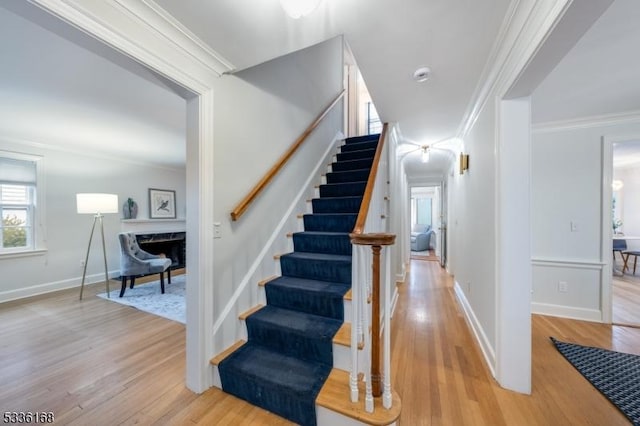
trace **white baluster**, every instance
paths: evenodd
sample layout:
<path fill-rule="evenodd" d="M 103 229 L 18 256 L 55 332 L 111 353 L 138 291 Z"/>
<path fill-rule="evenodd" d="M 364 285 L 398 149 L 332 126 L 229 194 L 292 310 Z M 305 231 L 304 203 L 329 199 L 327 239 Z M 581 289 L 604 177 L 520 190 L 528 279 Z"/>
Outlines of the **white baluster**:
<path fill-rule="evenodd" d="M 384 408 L 389 409 L 392 405 L 391 382 L 391 364 L 390 360 L 391 356 L 390 337 L 391 331 L 390 327 L 391 307 L 392 302 L 391 297 L 391 276 L 390 251 L 388 247 L 383 248 L 384 264 L 383 272 L 384 298 L 384 344 L 383 356 L 384 362 L 383 377 L 384 381 L 383 400 L 383 404 Z"/>
<path fill-rule="evenodd" d="M 363 310 L 363 327 L 365 331 L 364 335 L 365 349 L 365 377 L 366 383 L 365 406 L 365 410 L 371 414 L 374 410 L 374 403 L 372 391 L 371 362 L 371 336 L 369 331 L 370 329 L 370 310 L 366 298 L 363 298 L 364 309 Z M 366 270 L 370 270 L 371 261 L 370 260 L 370 256 L 367 256 L 367 265 L 369 266 Z M 370 252 L 370 248 L 366 245 L 365 248 L 368 254 Z"/>
<path fill-rule="evenodd" d="M 350 384 L 350 390 L 351 402 L 357 403 L 359 397 L 358 384 L 358 346 L 359 336 L 358 332 L 359 322 L 359 313 L 360 309 L 359 302 L 361 290 L 360 282 L 362 281 L 359 265 L 362 261 L 360 253 L 359 246 L 353 246 L 352 251 L 352 261 L 355 263 L 352 266 L 352 297 L 351 306 L 352 312 L 351 316 L 352 320 L 351 335 L 351 361 Z"/>

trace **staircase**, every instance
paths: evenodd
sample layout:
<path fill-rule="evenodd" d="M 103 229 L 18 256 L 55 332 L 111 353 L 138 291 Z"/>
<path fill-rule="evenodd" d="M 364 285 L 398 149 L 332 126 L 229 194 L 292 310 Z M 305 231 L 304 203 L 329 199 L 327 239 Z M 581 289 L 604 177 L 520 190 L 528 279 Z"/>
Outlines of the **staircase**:
<path fill-rule="evenodd" d="M 281 276 L 268 281 L 265 286 L 267 305 L 254 311 L 245 318 L 248 341 L 217 362 L 222 387 L 224 391 L 302 425 L 316 425 L 316 397 L 334 367 L 333 339 L 345 318 L 344 297 L 351 287 L 351 246 L 349 234 L 354 228 L 378 141 L 378 134 L 347 139 L 326 177 L 326 183 L 319 187 L 320 197 L 312 200 L 313 213 L 303 215 L 304 231 L 293 234 L 294 252 L 280 256 Z"/>

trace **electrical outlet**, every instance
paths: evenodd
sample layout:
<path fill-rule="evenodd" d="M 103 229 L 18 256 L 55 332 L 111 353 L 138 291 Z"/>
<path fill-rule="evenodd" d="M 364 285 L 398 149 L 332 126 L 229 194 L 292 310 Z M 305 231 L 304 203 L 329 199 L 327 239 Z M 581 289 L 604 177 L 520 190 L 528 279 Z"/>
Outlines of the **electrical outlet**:
<path fill-rule="evenodd" d="M 214 239 L 218 239 L 222 238 L 221 231 L 221 223 L 219 222 L 215 222 L 214 224 L 213 222 L 214 235 Z"/>
<path fill-rule="evenodd" d="M 80 266 L 84 266 L 85 265 L 85 261 L 86 260 L 82 259 L 80 261 Z"/>
<path fill-rule="evenodd" d="M 571 220 L 570 225 L 571 232 L 577 232 L 578 230 L 578 226 L 577 222 Z"/>
<path fill-rule="evenodd" d="M 561 292 L 566 293 L 568 290 L 568 285 L 566 281 L 559 281 L 558 284 L 558 291 Z"/>

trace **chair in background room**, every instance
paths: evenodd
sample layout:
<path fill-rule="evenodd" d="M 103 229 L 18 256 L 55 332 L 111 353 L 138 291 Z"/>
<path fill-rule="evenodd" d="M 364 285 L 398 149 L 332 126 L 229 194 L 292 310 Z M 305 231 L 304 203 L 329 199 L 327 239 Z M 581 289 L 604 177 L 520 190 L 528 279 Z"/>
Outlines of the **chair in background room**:
<path fill-rule="evenodd" d="M 164 281 L 164 272 L 167 272 L 169 285 L 171 281 L 170 267 L 172 262 L 171 259 L 157 255 L 151 254 L 141 249 L 138 244 L 135 234 L 131 233 L 120 233 L 119 238 L 121 250 L 120 265 L 120 272 L 122 285 L 119 297 L 123 297 L 126 289 L 127 279 L 130 279 L 130 288 L 134 288 L 135 278 L 138 276 L 159 273 L 160 275 L 161 292 L 165 294 Z"/>
<path fill-rule="evenodd" d="M 617 251 L 620 255 L 623 261 L 624 261 L 624 257 L 623 252 L 627 250 L 627 244 L 625 239 L 615 239 L 614 237 L 613 242 L 613 260 L 615 264 L 616 257 L 615 255 Z"/>
<path fill-rule="evenodd" d="M 433 232 L 430 225 L 414 224 L 412 228 L 411 237 L 411 251 L 424 251 L 429 249 L 431 237 Z"/>

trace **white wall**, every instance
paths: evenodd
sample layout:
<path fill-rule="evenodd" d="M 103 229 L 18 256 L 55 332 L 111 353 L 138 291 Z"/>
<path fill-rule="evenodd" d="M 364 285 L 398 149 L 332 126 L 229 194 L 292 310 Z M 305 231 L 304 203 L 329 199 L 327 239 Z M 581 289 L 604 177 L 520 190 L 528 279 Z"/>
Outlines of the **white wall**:
<path fill-rule="evenodd" d="M 313 186 L 321 183 L 319 174 L 274 241 L 269 240 L 319 162 L 325 162 L 319 173 L 327 172 L 326 163 L 330 160 L 322 158 L 343 128 L 342 102 L 337 105 L 283 169 L 249 208 L 244 215 L 234 222 L 230 219 L 230 212 L 299 136 L 343 89 L 343 42 L 340 36 L 321 44 L 221 78 L 215 87 L 215 159 L 214 176 L 215 220 L 221 223 L 222 238 L 215 240 L 214 279 L 214 348 L 218 353 L 240 338 L 241 328 L 236 316 L 258 303 L 258 281 L 279 273 L 279 263 L 273 259 L 274 255 L 291 251 L 292 247 L 286 233 L 302 229 L 302 225 L 296 214 L 305 213 L 308 207 L 304 201 L 313 197 Z"/>
<path fill-rule="evenodd" d="M 0 302 L 41 293 L 80 285 L 82 273 L 80 260 L 84 260 L 93 219 L 93 215 L 77 215 L 75 194 L 79 192 L 102 192 L 118 194 L 120 205 L 129 197 L 134 198 L 139 206 L 138 219 L 148 218 L 148 188 L 155 188 L 176 190 L 177 216 L 185 218 L 185 170 L 161 168 L 109 158 L 98 157 L 48 148 L 44 145 L 4 139 L 0 135 L 0 149 L 42 156 L 43 180 L 38 183 L 38 192 L 44 196 L 44 204 L 37 207 L 45 209 L 43 228 L 45 233 L 46 253 L 41 255 L 14 257 L 0 256 Z M 104 221 L 108 268 L 111 276 L 119 274 L 119 249 L 117 235 L 123 228 L 122 213 L 105 215 Z M 88 282 L 104 281 L 104 272 L 100 235 L 96 229 L 87 270 Z M 175 223 L 184 229 L 184 224 Z M 166 230 L 167 223 L 162 223 Z"/>
<path fill-rule="evenodd" d="M 602 321 L 601 294 L 607 277 L 603 276 L 603 265 L 611 261 L 611 252 L 602 252 L 602 137 L 622 139 L 627 135 L 640 135 L 640 124 L 620 124 L 608 126 L 604 125 L 574 129 L 538 129 L 533 134 L 532 161 L 532 253 L 534 263 L 533 278 L 533 312 L 597 321 Z M 562 293 L 559 289 L 559 282 L 566 283 L 567 291 Z M 629 205 L 628 195 L 625 199 L 625 206 Z M 625 232 L 629 233 L 631 229 L 625 227 Z"/>
<path fill-rule="evenodd" d="M 494 191 L 495 179 L 494 172 L 496 168 L 493 145 L 496 137 L 494 128 L 495 111 L 492 105 L 487 105 L 475 125 L 464 141 L 464 152 L 470 154 L 470 168 L 464 175 L 460 175 L 456 166 L 452 177 L 448 174 L 449 200 L 449 232 L 452 266 L 452 273 L 472 308 L 482 329 L 483 339 L 493 348 L 495 344 L 495 313 L 496 309 L 495 266 L 496 259 L 495 230 L 495 195 Z"/>

